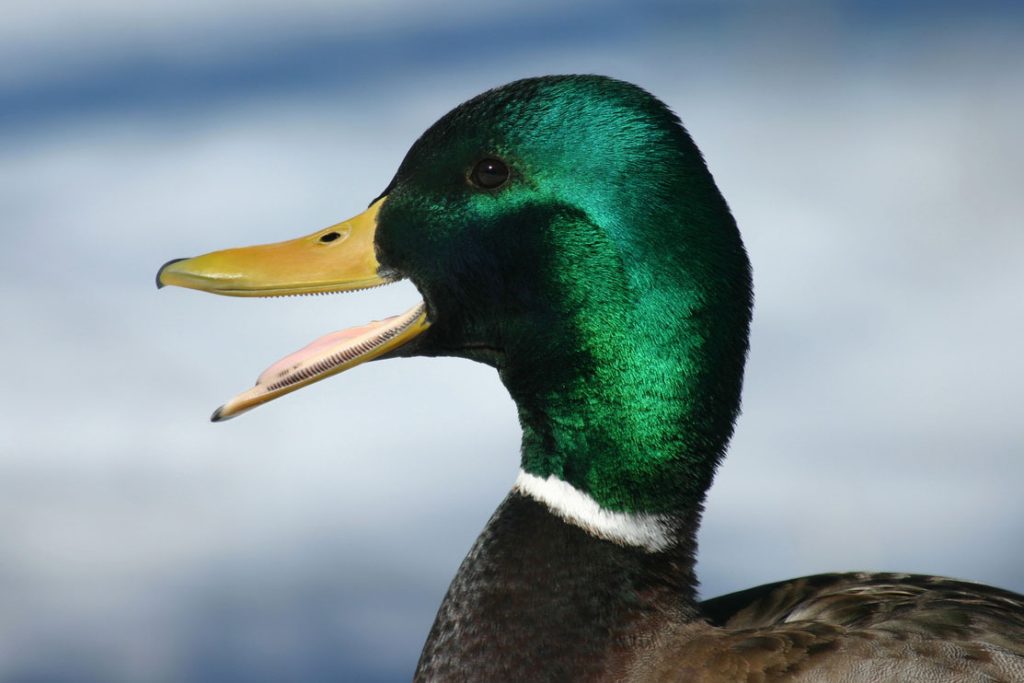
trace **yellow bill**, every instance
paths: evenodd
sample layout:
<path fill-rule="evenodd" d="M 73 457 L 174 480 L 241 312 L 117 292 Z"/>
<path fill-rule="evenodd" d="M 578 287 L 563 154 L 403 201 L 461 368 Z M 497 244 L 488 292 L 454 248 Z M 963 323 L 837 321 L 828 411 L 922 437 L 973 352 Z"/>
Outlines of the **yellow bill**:
<path fill-rule="evenodd" d="M 364 289 L 395 281 L 395 276 L 383 272 L 375 254 L 374 241 L 378 211 L 387 198 L 382 198 L 356 217 L 298 239 L 271 244 L 224 250 L 188 259 L 173 260 L 164 265 L 157 274 L 157 287 L 172 285 L 225 295 L 263 297 L 325 293 Z M 253 388 L 234 397 L 214 412 L 212 421 L 226 420 L 261 404 L 380 356 L 405 344 L 429 327 L 425 305 L 421 302 L 403 314 L 324 336 L 277 362 L 261 374 Z"/>

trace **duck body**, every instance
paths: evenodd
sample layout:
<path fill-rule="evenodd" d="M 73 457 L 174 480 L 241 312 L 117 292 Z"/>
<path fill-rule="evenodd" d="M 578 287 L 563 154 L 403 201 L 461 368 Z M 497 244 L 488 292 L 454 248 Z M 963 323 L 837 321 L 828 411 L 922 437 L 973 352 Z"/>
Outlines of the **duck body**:
<path fill-rule="evenodd" d="M 415 355 L 464 357 L 494 366 L 516 404 L 523 433 L 520 476 L 465 560 L 441 605 L 416 670 L 416 680 L 643 681 L 1024 681 L 1024 598 L 998 589 L 931 577 L 879 574 L 829 574 L 766 586 L 701 603 L 697 600 L 696 539 L 706 491 L 725 452 L 738 414 L 752 307 L 751 270 L 737 226 L 692 140 L 669 108 L 636 86 L 598 76 L 565 76 L 521 80 L 471 99 L 438 121 L 414 144 L 388 187 L 363 215 L 298 240 L 169 262 L 157 281 L 243 297 L 357 289 L 407 276 L 421 292 L 424 302 L 405 314 L 324 338 L 269 368 L 252 388 L 216 411 L 218 421 L 367 360 Z"/>

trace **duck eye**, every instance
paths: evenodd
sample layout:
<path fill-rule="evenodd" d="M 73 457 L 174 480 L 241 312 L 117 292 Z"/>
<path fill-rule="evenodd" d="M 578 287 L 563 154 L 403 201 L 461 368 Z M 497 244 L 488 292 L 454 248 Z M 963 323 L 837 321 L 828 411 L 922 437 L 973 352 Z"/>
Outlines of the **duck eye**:
<path fill-rule="evenodd" d="M 471 179 L 474 184 L 483 189 L 494 189 L 505 183 L 509 177 L 509 170 L 506 164 L 500 160 L 492 158 L 487 158 L 477 163 L 471 174 Z"/>

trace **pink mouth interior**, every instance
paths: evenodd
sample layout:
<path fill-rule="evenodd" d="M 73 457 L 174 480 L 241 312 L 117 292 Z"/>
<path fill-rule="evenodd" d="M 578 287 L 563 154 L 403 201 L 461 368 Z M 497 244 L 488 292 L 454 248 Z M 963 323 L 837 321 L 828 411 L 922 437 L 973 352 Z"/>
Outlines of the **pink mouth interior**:
<path fill-rule="evenodd" d="M 398 316 L 392 316 L 385 319 L 331 333 L 318 338 L 303 348 L 288 355 L 274 363 L 260 375 L 256 382 L 257 387 L 279 383 L 305 369 L 320 370 L 315 366 L 326 362 L 332 357 L 345 354 L 345 350 L 365 345 L 380 336 L 377 332 L 385 327 Z"/>
<path fill-rule="evenodd" d="M 261 374 L 252 388 L 234 397 L 215 411 L 212 419 L 216 422 L 231 418 L 267 401 L 369 360 L 375 359 L 407 342 L 428 327 L 425 304 L 421 302 L 404 313 L 377 321 L 322 336 L 301 349 L 277 361 Z"/>

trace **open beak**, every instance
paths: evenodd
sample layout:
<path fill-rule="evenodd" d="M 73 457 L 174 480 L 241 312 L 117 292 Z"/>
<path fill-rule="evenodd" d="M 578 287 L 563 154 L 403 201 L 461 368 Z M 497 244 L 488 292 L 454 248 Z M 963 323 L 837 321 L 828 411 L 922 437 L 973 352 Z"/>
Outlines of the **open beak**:
<path fill-rule="evenodd" d="M 300 238 L 277 243 L 217 251 L 193 258 L 168 261 L 157 273 L 157 287 L 171 285 L 231 296 L 267 297 L 326 293 L 363 289 L 389 283 L 400 278 L 383 271 L 375 256 L 374 240 L 378 213 L 386 197 L 375 202 L 364 212 L 348 220 Z M 226 420 L 261 404 L 380 356 L 405 344 L 429 327 L 424 303 L 420 302 L 405 313 L 358 327 L 329 334 L 278 361 L 260 375 L 253 388 L 234 397 L 214 412 L 212 421 Z"/>

